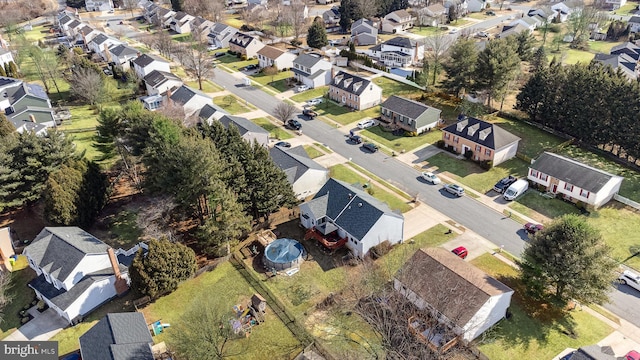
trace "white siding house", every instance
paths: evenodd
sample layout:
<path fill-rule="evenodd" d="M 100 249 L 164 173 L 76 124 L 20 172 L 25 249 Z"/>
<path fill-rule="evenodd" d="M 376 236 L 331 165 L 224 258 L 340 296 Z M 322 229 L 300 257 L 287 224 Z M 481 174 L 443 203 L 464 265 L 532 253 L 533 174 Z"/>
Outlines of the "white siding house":
<path fill-rule="evenodd" d="M 280 71 L 292 68 L 296 55 L 292 53 L 285 51 L 279 49 L 268 45 L 263 46 L 257 53 L 260 68 L 266 68 L 264 67 L 274 66 Z"/>
<path fill-rule="evenodd" d="M 143 54 L 133 61 L 134 71 L 141 80 L 147 75 L 153 71 L 156 70 L 167 72 L 170 72 L 170 66 L 168 62 L 160 58 L 153 55 Z"/>
<path fill-rule="evenodd" d="M 300 54 L 293 62 L 293 66 L 292 71 L 294 72 L 294 76 L 296 80 L 311 88 L 313 88 L 328 85 L 331 81 L 332 74 L 331 73 L 332 66 L 330 62 L 317 55 L 305 54 Z"/>
<path fill-rule="evenodd" d="M 212 103 L 212 98 L 211 98 L 202 92 L 191 88 L 185 85 L 184 84 L 170 94 L 169 99 L 173 103 L 181 106 L 184 112 L 185 117 L 189 117 L 201 109 L 206 105 Z"/>
<path fill-rule="evenodd" d="M 319 164 L 310 158 L 302 146 L 289 149 L 274 146 L 270 151 L 270 155 L 274 163 L 285 172 L 288 182 L 292 185 L 294 193 L 298 199 L 303 199 L 318 192 L 329 179 L 329 170 Z"/>
<path fill-rule="evenodd" d="M 256 142 L 262 146 L 267 147 L 269 142 L 269 132 L 254 123 L 250 120 L 237 116 L 225 115 L 219 118 L 220 123 L 226 128 L 230 126 L 235 126 L 244 140 L 250 143 Z"/>
<path fill-rule="evenodd" d="M 183 81 L 177 76 L 171 73 L 162 71 L 155 70 L 145 76 L 143 80 L 145 84 L 147 95 L 164 95 L 168 91 L 172 89 L 176 89 L 183 85 Z"/>

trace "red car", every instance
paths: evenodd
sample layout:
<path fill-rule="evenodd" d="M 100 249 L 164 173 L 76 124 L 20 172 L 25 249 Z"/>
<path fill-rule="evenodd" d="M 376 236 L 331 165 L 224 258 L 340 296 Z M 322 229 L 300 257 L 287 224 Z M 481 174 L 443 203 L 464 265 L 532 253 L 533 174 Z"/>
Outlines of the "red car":
<path fill-rule="evenodd" d="M 543 225 L 539 224 L 530 223 L 526 223 L 523 228 L 526 231 L 530 234 L 534 234 L 538 232 L 539 231 L 543 230 Z"/>
<path fill-rule="evenodd" d="M 627 360 L 640 360 L 640 352 L 632 350 L 626 354 L 624 359 Z"/>
<path fill-rule="evenodd" d="M 461 258 L 461 259 L 465 259 L 468 255 L 468 252 L 466 248 L 462 246 L 461 246 L 452 250 L 452 253 Z"/>

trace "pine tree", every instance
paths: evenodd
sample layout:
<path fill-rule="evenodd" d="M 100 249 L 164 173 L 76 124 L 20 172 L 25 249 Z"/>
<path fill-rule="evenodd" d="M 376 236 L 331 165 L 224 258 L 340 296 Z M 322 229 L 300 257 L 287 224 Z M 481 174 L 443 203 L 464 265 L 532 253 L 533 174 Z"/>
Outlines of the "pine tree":
<path fill-rule="evenodd" d="M 0 76 L 5 77 L 7 76 L 6 72 L 4 68 L 5 67 L 0 66 Z"/>
<path fill-rule="evenodd" d="M 184 9 L 184 0 L 171 0 L 172 9 L 177 12 L 179 11 L 183 11 Z"/>
<path fill-rule="evenodd" d="M 4 67 L 4 71 L 7 77 L 16 77 L 12 74 L 11 69 L 9 63 L 5 63 L 3 67 Z"/>
<path fill-rule="evenodd" d="M 328 45 L 328 41 L 326 32 L 323 21 L 321 17 L 316 17 L 311 25 L 308 30 L 307 43 L 310 47 L 320 49 L 323 47 Z"/>
<path fill-rule="evenodd" d="M 523 31 L 518 33 L 515 37 L 517 44 L 517 52 L 520 60 L 524 61 L 528 61 L 532 59 L 533 54 L 533 50 L 535 39 L 532 33 L 528 31 Z"/>
<path fill-rule="evenodd" d="M 64 164 L 58 169 L 50 173 L 47 180 L 43 198 L 44 200 L 44 216 L 50 222 L 57 225 L 77 225 L 78 213 L 77 205 L 79 198 L 79 192 L 81 188 L 83 180 L 83 174 L 81 169 L 78 169 L 80 162 L 76 164 Z"/>
<path fill-rule="evenodd" d="M 16 131 L 16 129 L 11 122 L 9 122 L 5 115 L 5 114 L 0 112 L 0 138 L 2 138 Z"/>
<path fill-rule="evenodd" d="M 515 49 L 516 47 L 510 37 L 505 39 L 498 39 L 488 42 L 486 47 L 479 55 L 476 67 L 475 86 L 476 89 L 487 93 L 487 106 L 492 107 L 492 100 L 502 98 L 506 90 L 508 83 L 513 80 L 519 68 L 520 60 Z"/>
<path fill-rule="evenodd" d="M 442 64 L 448 78 L 443 82 L 443 86 L 450 92 L 458 96 L 463 89 L 470 89 L 472 85 L 477 63 L 478 53 L 474 40 L 461 38 L 451 47 L 449 61 Z"/>
<path fill-rule="evenodd" d="M 16 78 L 19 76 L 19 72 L 17 66 L 14 61 L 10 61 L 12 62 L 9 62 L 9 66 L 11 73 L 11 77 L 15 77 Z"/>

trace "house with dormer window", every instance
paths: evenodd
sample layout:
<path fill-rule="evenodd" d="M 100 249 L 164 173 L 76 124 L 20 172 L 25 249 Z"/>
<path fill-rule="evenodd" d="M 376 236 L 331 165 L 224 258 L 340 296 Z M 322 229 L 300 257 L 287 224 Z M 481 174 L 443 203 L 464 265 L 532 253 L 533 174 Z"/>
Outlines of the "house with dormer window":
<path fill-rule="evenodd" d="M 381 22 L 381 29 L 383 32 L 395 34 L 398 33 L 402 33 L 409 29 L 413 28 L 415 20 L 416 20 L 410 13 L 405 10 L 396 10 L 384 16 Z"/>
<path fill-rule="evenodd" d="M 37 277 L 28 284 L 35 292 L 37 298 L 43 301 L 70 324 L 75 324 L 79 322 L 89 313 L 106 302 L 117 296 L 123 295 L 129 288 L 129 279 L 127 267 L 119 263 L 117 258 L 112 248 L 89 233 L 77 227 L 45 227 L 23 251 L 31 268 L 36 272 Z"/>
<path fill-rule="evenodd" d="M 311 200 L 300 205 L 300 222 L 307 230 L 305 238 L 314 238 L 325 247 L 331 250 L 344 245 L 357 257 L 364 257 L 372 247 L 387 241 L 392 245 L 403 242 L 404 218 L 402 214 L 393 211 L 384 203 L 376 199 L 363 190 L 361 186 L 353 185 L 331 178 L 322 187 Z"/>
<path fill-rule="evenodd" d="M 355 75 L 340 70 L 334 77 L 329 87 L 329 98 L 343 105 L 353 109 L 360 110 L 368 109 L 381 103 L 382 95 L 382 89 L 371 81 Z"/>
<path fill-rule="evenodd" d="M 556 194 L 561 194 L 564 199 L 575 203 L 579 201 L 592 206 L 596 209 L 610 201 L 619 191 L 623 177 L 614 175 L 562 156 L 553 153 L 545 152 L 530 165 L 527 179 L 534 183 L 542 186 L 549 192 Z"/>
<path fill-rule="evenodd" d="M 457 122 L 442 129 L 442 139 L 445 145 L 452 148 L 457 153 L 464 154 L 468 151 L 472 151 L 472 159 L 476 161 L 492 161 L 494 166 L 515 157 L 520 139 L 520 138 L 501 128 L 496 125 L 476 118 L 460 115 Z"/>
<path fill-rule="evenodd" d="M 300 54 L 293 62 L 292 70 L 294 74 L 294 78 L 299 82 L 311 88 L 314 88 L 327 85 L 331 82 L 332 72 L 331 74 L 332 64 L 321 56 L 314 54 Z"/>
<path fill-rule="evenodd" d="M 248 59 L 257 57 L 257 52 L 265 45 L 255 37 L 242 33 L 238 32 L 232 36 L 229 41 L 229 50 L 238 54 L 243 55 Z"/>
<path fill-rule="evenodd" d="M 420 40 L 412 39 L 404 37 L 395 37 L 369 49 L 369 55 L 372 57 L 377 59 L 388 67 L 408 67 L 412 65 L 416 65 L 424 59 L 424 43 Z"/>

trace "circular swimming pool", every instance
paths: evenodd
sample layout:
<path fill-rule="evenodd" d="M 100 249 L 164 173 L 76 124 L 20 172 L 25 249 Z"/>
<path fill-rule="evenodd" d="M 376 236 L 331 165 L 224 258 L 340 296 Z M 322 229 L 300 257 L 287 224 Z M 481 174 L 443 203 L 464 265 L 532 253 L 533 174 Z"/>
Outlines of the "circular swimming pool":
<path fill-rule="evenodd" d="M 301 243 L 295 240 L 286 238 L 280 238 L 267 245 L 265 249 L 263 260 L 265 267 L 269 270 L 273 269 L 280 270 L 285 270 L 296 266 L 304 261 L 303 257 L 305 253 L 305 249 Z"/>

